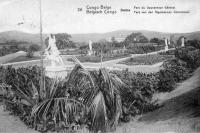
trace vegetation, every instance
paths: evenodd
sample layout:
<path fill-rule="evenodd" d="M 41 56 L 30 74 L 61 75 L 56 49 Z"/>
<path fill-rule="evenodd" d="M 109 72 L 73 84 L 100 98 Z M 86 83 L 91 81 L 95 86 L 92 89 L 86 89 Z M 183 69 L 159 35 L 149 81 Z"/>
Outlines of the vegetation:
<path fill-rule="evenodd" d="M 76 57 L 78 58 L 80 62 L 95 62 L 93 63 L 101 62 L 101 58 L 96 56 L 89 56 L 85 55 L 87 56 L 80 56 Z M 73 59 L 69 58 L 68 61 L 75 61 Z"/>
<path fill-rule="evenodd" d="M 198 40 L 188 40 L 186 43 L 187 46 L 191 46 L 197 48 L 195 49 L 200 49 L 200 41 Z"/>
<path fill-rule="evenodd" d="M 157 38 L 152 38 L 151 40 L 150 38 L 150 43 L 155 43 L 159 45 L 164 45 L 165 41 L 164 43 L 164 40 Z"/>
<path fill-rule="evenodd" d="M 172 91 L 176 87 L 176 83 L 178 83 L 186 79 L 190 76 L 191 73 L 190 72 L 186 66 L 186 63 L 182 61 L 177 58 L 170 60 L 164 62 L 163 67 L 158 73 L 158 81 L 159 79 L 158 86 L 158 92 L 168 92 Z"/>
<path fill-rule="evenodd" d="M 198 60 L 200 60 L 200 54 L 199 47 L 195 45 L 189 45 L 184 48 L 179 48 L 175 50 L 175 58 L 165 61 L 162 68 L 159 72 L 147 74 L 141 73 L 133 73 L 126 71 L 117 71 L 109 72 L 104 68 L 94 71 L 87 71 L 79 62 L 64 80 L 53 80 L 46 77 L 45 80 L 45 87 L 40 90 L 40 68 L 35 66 L 27 68 L 19 68 L 15 69 L 10 66 L 6 68 L 1 67 L 0 70 L 1 74 L 0 83 L 7 84 L 3 86 L 4 92 L 3 96 L 6 109 L 10 111 L 15 115 L 19 116 L 26 124 L 38 130 L 45 131 L 51 130 L 52 131 L 76 131 L 85 128 L 96 133 L 99 131 L 106 132 L 115 129 L 119 122 L 125 122 L 129 121 L 131 117 L 140 114 L 153 110 L 157 108 L 156 104 L 151 102 L 152 95 L 157 92 L 164 92 L 173 90 L 175 87 L 177 82 L 180 82 L 188 78 L 195 69 L 200 66 Z"/>
<path fill-rule="evenodd" d="M 200 57 L 200 49 L 197 49 L 193 47 L 188 48 L 190 47 L 186 48 L 183 48 L 179 49 L 175 52 L 175 56 L 181 60 L 187 63 L 187 67 L 191 70 L 193 70 L 197 68 L 200 64 L 200 59 L 199 61 Z"/>
<path fill-rule="evenodd" d="M 188 41 L 187 44 L 187 46 L 182 48 L 178 48 L 172 53 L 175 53 L 175 59 L 166 61 L 163 65 L 163 69 L 161 71 L 160 69 L 159 76 L 160 81 L 159 84 L 159 91 L 164 92 L 173 90 L 176 85 L 177 82 L 180 82 L 188 78 L 191 74 L 195 70 L 200 66 L 199 59 L 200 61 L 200 52 L 199 48 L 198 41 Z M 198 42 L 196 43 L 194 45 L 194 42 Z M 163 87 L 164 86 L 166 87 Z"/>
<path fill-rule="evenodd" d="M 62 56 L 63 55 L 80 55 L 81 54 L 81 50 L 77 49 L 70 50 L 66 49 L 68 50 L 60 50 Z"/>
<path fill-rule="evenodd" d="M 148 38 L 143 35 L 141 34 L 143 33 L 134 33 L 130 34 L 130 35 L 126 37 L 125 41 L 124 41 L 126 45 L 128 45 L 132 43 L 148 43 L 149 42 Z"/>
<path fill-rule="evenodd" d="M 33 56 L 34 52 L 39 51 L 41 49 L 39 45 L 33 44 L 34 45 L 30 45 L 27 52 L 27 57 L 29 58 L 33 58 Z"/>
<path fill-rule="evenodd" d="M 10 40 L 12 41 L 8 41 L 4 43 L 1 43 L 0 46 L 2 45 L 3 46 L 0 50 L 0 56 L 4 56 L 8 54 L 14 53 L 20 51 L 27 51 L 27 47 L 24 45 L 30 45 L 30 43 L 26 42 L 19 42 L 15 40 Z"/>
<path fill-rule="evenodd" d="M 75 127 L 77 128 L 88 127 L 89 130 L 96 132 L 100 130 L 104 132 L 113 129 L 118 125 L 118 121 L 126 122 L 130 120 L 130 117 L 155 109 L 155 107 L 150 101 L 157 84 L 155 74 L 150 74 L 148 75 L 140 73 L 136 74 L 126 71 L 120 72 L 112 72 L 110 73 L 104 68 L 97 71 L 92 71 L 88 72 L 85 68 L 78 63 L 72 71 L 64 81 L 59 82 L 46 78 L 46 84 L 43 93 L 39 88 L 40 74 L 40 70 L 38 67 L 26 68 L 20 68 L 16 69 L 9 67 L 5 69 L 4 77 L 0 80 L 12 87 L 9 89 L 4 89 L 8 91 L 4 96 L 6 100 L 6 108 L 17 115 L 27 124 L 31 127 L 34 127 L 38 130 L 70 130 Z"/>
<path fill-rule="evenodd" d="M 131 45 L 127 47 L 127 53 L 134 54 L 146 54 L 151 52 L 158 51 L 164 48 L 162 47 L 164 46 L 154 46 L 151 44 L 138 44 L 136 45 Z"/>
<path fill-rule="evenodd" d="M 109 42 L 105 40 L 101 40 L 92 44 L 93 48 L 93 51 L 95 51 L 95 56 L 100 56 L 101 54 L 101 53 L 105 56 L 114 56 L 119 53 L 115 51 L 124 51 L 124 53 L 133 54 L 140 54 L 152 52 L 162 50 L 160 49 L 164 49 L 163 45 L 164 40 L 156 39 L 158 38 L 153 38 L 149 44 L 149 41 L 145 36 L 140 33 L 132 33 L 131 35 L 127 36 L 125 40 L 121 42 L 117 42 L 114 37 L 111 38 L 111 42 Z M 87 54 L 88 49 L 89 51 L 89 47 L 88 45 L 84 45 L 79 47 L 82 52 L 82 54 Z"/>
<path fill-rule="evenodd" d="M 57 48 L 60 49 L 72 48 L 76 48 L 76 44 L 72 41 L 70 39 L 71 37 L 72 36 L 66 33 L 59 33 L 57 34 L 53 34 L 55 35 L 56 43 Z M 48 45 L 49 38 L 47 37 L 45 40 L 45 45 Z"/>
<path fill-rule="evenodd" d="M 93 51 L 95 51 L 94 55 L 96 56 L 100 56 L 102 54 L 105 56 L 116 56 L 114 55 L 119 54 L 115 51 L 119 51 L 124 49 L 124 43 L 122 42 L 109 42 L 105 40 L 101 40 L 98 42 L 94 42 L 92 45 Z M 82 45 L 84 46 L 80 46 L 80 51 L 81 49 L 83 54 L 87 54 L 89 49 L 89 46 L 87 45 Z"/>
<path fill-rule="evenodd" d="M 92 56 L 86 55 L 84 56 L 80 56 L 76 57 L 78 58 L 80 62 L 91 62 L 96 63 L 101 62 L 101 57 L 99 56 Z M 102 59 L 102 61 L 107 61 L 117 59 L 128 57 L 130 57 L 130 54 L 117 54 L 119 55 L 115 54 L 117 55 L 111 57 L 107 57 L 103 56 Z M 73 60 L 69 58 L 68 61 L 73 61 Z"/>
<path fill-rule="evenodd" d="M 175 53 L 176 49 L 170 49 L 170 50 L 158 53 L 161 55 L 175 55 Z"/>
<path fill-rule="evenodd" d="M 13 59 L 8 61 L 7 63 L 19 62 L 24 61 L 28 61 L 41 59 L 41 57 L 37 56 L 32 56 L 34 57 L 30 58 L 26 56 L 19 56 Z"/>
<path fill-rule="evenodd" d="M 68 129 L 74 124 L 76 126 L 85 125 L 89 126 L 89 129 L 96 132 L 100 130 L 104 131 L 111 127 L 115 127 L 119 119 L 122 114 L 122 97 L 129 96 L 130 94 L 126 85 L 119 78 L 112 74 L 110 74 L 104 69 L 100 69 L 99 71 L 89 72 L 85 70 L 80 64 L 75 66 L 75 67 L 70 74 L 64 81 L 60 82 L 53 81 L 47 78 L 46 79 L 46 86 L 43 91 L 39 90 L 39 84 L 37 84 L 39 81 L 40 71 L 37 67 L 29 68 L 22 68 L 16 69 L 9 67 L 6 70 L 4 81 L 7 84 L 11 85 L 11 91 L 7 93 L 6 98 L 5 96 L 7 108 L 15 114 L 20 116 L 21 119 L 27 124 L 36 128 L 39 130 L 41 124 L 44 130 L 60 130 L 57 128 Z"/>
<path fill-rule="evenodd" d="M 56 42 L 56 44 L 58 48 L 59 49 L 72 48 L 76 48 L 76 47 L 75 43 L 70 40 L 71 36 L 71 35 L 64 33 L 57 33 L 59 34 L 55 34 Z"/>
<path fill-rule="evenodd" d="M 174 57 L 171 55 L 163 55 L 155 54 L 152 54 L 148 55 L 144 55 L 133 57 L 121 62 L 119 62 L 119 64 L 134 65 L 152 65 L 157 63 L 162 62 L 166 60 L 172 59 Z"/>

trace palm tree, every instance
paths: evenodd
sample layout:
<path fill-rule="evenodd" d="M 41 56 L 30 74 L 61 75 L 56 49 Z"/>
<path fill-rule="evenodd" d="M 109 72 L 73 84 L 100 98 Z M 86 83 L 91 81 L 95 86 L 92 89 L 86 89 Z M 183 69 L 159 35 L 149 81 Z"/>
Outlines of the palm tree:
<path fill-rule="evenodd" d="M 97 132 L 99 130 L 104 131 L 108 128 L 116 125 L 119 119 L 120 115 L 122 115 L 122 107 L 121 98 L 122 96 L 126 96 L 131 93 L 128 93 L 128 88 L 116 75 L 108 73 L 108 71 L 104 68 L 99 69 L 98 71 L 88 72 L 81 64 L 77 64 L 74 69 L 71 73 L 69 77 L 73 90 L 76 94 L 81 94 L 78 96 L 81 100 L 80 102 L 84 104 L 87 108 L 88 112 L 87 112 L 91 118 L 90 120 L 91 124 L 91 128 L 92 130 Z"/>
<path fill-rule="evenodd" d="M 40 94 L 39 88 L 37 88 L 31 81 L 31 86 L 28 90 L 17 86 L 13 90 L 15 94 L 21 99 L 20 104 L 27 106 L 32 110 L 30 114 L 30 118 L 34 119 L 34 124 L 35 128 L 38 124 L 42 124 L 45 129 L 48 125 L 52 124 L 56 127 L 61 127 L 68 128 L 75 123 L 87 124 L 92 132 L 96 132 L 100 131 L 104 132 L 108 129 L 112 127 L 116 127 L 119 119 L 122 114 L 122 97 L 126 97 L 129 96 L 130 92 L 129 88 L 115 75 L 110 73 L 104 68 L 102 68 L 97 71 L 90 71 L 86 70 L 82 64 L 75 58 L 76 63 L 75 67 L 67 77 L 62 81 L 54 79 L 53 80 L 46 78 L 45 91 L 45 95 Z M 82 118 L 86 120 L 84 121 L 80 122 Z"/>

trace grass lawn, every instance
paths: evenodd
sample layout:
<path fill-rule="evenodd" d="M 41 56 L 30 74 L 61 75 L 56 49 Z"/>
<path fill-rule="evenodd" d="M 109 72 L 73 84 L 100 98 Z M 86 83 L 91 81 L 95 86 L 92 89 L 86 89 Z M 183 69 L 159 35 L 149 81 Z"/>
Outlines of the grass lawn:
<path fill-rule="evenodd" d="M 173 50 L 167 50 L 169 51 L 158 53 L 161 55 L 174 55 L 175 53 L 175 49 L 171 49 Z"/>
<path fill-rule="evenodd" d="M 85 56 L 80 56 L 76 57 L 78 58 L 80 62 L 91 62 L 96 63 L 101 62 L 101 57 L 97 56 L 91 56 L 87 55 Z M 102 61 L 107 61 L 117 59 L 128 57 L 130 57 L 130 54 L 125 54 L 123 55 L 116 55 L 113 57 L 104 57 L 103 56 Z M 68 61 L 74 61 L 72 59 L 68 59 Z"/>
<path fill-rule="evenodd" d="M 127 59 L 127 60 L 117 63 L 119 64 L 134 65 L 152 65 L 166 60 L 174 58 L 173 57 L 173 55 L 166 55 L 154 54 L 152 55 L 143 55 Z"/>
<path fill-rule="evenodd" d="M 17 57 L 7 62 L 9 63 L 18 62 L 25 61 L 36 60 L 41 58 L 38 56 L 31 58 L 30 58 L 26 56 L 21 56 Z"/>
<path fill-rule="evenodd" d="M 79 55 L 81 51 L 79 50 L 70 50 L 72 51 L 68 50 L 63 50 L 61 51 L 60 51 L 62 55 Z"/>

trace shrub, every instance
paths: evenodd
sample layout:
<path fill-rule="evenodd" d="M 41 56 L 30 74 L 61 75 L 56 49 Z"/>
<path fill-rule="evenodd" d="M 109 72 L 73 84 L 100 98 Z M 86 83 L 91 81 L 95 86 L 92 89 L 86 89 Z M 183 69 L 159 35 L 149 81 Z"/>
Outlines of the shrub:
<path fill-rule="evenodd" d="M 131 91 L 132 97 L 123 97 L 122 101 L 125 105 L 124 104 L 125 115 L 130 115 L 134 116 L 138 114 L 144 113 L 144 108 L 147 108 L 145 107 L 150 106 L 155 107 L 154 103 L 151 103 L 151 99 L 153 94 L 154 94 L 157 89 L 158 80 L 157 75 L 156 73 L 144 74 L 146 73 L 138 73 L 128 72 L 128 70 L 124 70 L 126 71 L 116 71 L 112 72 L 115 73 L 122 81 L 128 85 Z M 151 111 L 147 109 L 146 112 Z M 123 117 L 125 118 L 127 117 Z"/>
<path fill-rule="evenodd" d="M 26 57 L 27 56 L 29 58 L 33 58 L 34 54 L 33 51 L 27 51 Z"/>
<path fill-rule="evenodd" d="M 187 69 L 188 67 L 191 71 L 196 69 L 196 68 L 200 66 L 200 50 L 195 48 L 196 47 L 194 47 L 188 46 L 190 47 L 186 47 L 178 49 L 175 51 L 175 57 L 185 62 L 186 62 L 187 66 Z"/>
<path fill-rule="evenodd" d="M 40 79 L 40 71 L 38 67 L 28 68 L 21 68 L 15 69 L 11 67 L 6 68 L 5 79 L 5 83 L 12 86 L 10 91 L 13 95 L 10 99 L 10 97 L 5 98 L 7 102 L 5 106 L 10 107 L 9 110 L 20 117 L 24 121 L 29 125 L 33 126 L 39 130 L 41 124 L 44 130 L 58 130 L 67 129 L 75 124 L 75 126 L 78 126 L 86 124 L 88 125 L 90 129 L 96 132 L 100 130 L 103 131 L 107 130 L 108 127 L 112 127 L 117 125 L 118 120 L 122 115 L 122 106 L 121 97 L 127 97 L 131 96 L 129 90 L 126 85 L 119 78 L 112 74 L 110 74 L 104 69 L 100 69 L 99 71 L 89 72 L 80 65 L 76 65 L 75 67 L 69 75 L 65 80 L 56 84 L 56 81 L 53 81 L 48 78 L 46 78 L 45 88 L 40 89 L 38 84 Z M 60 129 L 56 128 L 60 127 Z"/>
<path fill-rule="evenodd" d="M 161 92 L 168 92 L 173 90 L 177 82 L 183 81 L 184 80 L 188 78 L 189 76 L 189 71 L 186 66 L 186 63 L 178 59 L 174 59 L 164 62 L 163 67 L 162 65 L 163 69 L 161 69 L 158 73 L 159 75 L 158 80 L 159 78 L 158 87 L 158 91 Z"/>
<path fill-rule="evenodd" d="M 137 44 L 139 45 L 134 46 L 136 45 L 130 46 L 126 49 L 128 49 L 127 52 L 131 54 L 143 54 L 151 52 L 158 51 L 164 48 L 161 46 L 146 45 L 140 44 L 141 45 Z"/>
<path fill-rule="evenodd" d="M 174 89 L 176 85 L 176 83 L 180 82 L 188 78 L 194 70 L 200 66 L 200 50 L 195 47 L 191 46 L 185 46 L 187 47 L 178 48 L 174 50 L 173 49 L 175 55 L 175 59 L 169 60 L 165 62 L 164 61 L 163 67 L 164 68 L 159 71 L 159 78 L 158 87 L 158 91 L 163 92 L 168 92 Z M 167 53 L 165 54 L 171 54 L 171 52 Z M 195 45 L 194 43 L 193 45 Z"/>
<path fill-rule="evenodd" d="M 39 51 L 40 50 L 40 46 L 35 44 L 33 44 L 29 46 L 27 53 L 27 57 L 32 58 L 34 54 L 34 52 Z"/>
<path fill-rule="evenodd" d="M 35 52 L 35 51 L 39 51 L 40 50 L 40 46 L 36 44 L 33 44 L 29 46 L 29 50 Z"/>
<path fill-rule="evenodd" d="M 149 42 L 148 38 L 143 35 L 144 34 L 137 32 L 139 33 L 133 33 L 127 36 L 125 40 L 123 41 L 127 44 L 139 42 L 141 43 L 145 43 Z"/>
<path fill-rule="evenodd" d="M 188 46 L 192 46 L 196 48 L 196 49 L 200 49 L 200 41 L 198 40 L 188 40 L 186 44 Z"/>

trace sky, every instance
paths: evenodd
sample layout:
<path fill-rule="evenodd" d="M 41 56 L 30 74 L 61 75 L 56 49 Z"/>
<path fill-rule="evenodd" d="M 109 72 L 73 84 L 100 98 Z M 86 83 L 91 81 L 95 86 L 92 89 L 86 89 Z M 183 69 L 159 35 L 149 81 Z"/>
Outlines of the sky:
<path fill-rule="evenodd" d="M 146 30 L 163 32 L 178 33 L 184 33 L 196 31 L 200 31 L 200 0 L 42 0 L 42 13 L 43 33 L 68 33 L 72 34 L 85 33 L 101 33 L 113 31 L 118 30 Z M 17 30 L 32 33 L 39 33 L 39 0 L 0 0 L 0 32 L 5 31 L 13 30 Z M 144 6 L 144 7 L 151 6 L 175 6 L 176 10 L 180 10 L 188 11 L 191 13 L 185 14 L 146 14 L 139 15 L 133 13 L 134 7 L 135 6 L 139 7 Z M 110 15 L 102 14 L 94 15 L 85 13 L 86 7 L 97 6 L 101 6 L 99 5 L 111 6 L 111 10 L 115 10 L 118 12 L 115 14 L 108 14 Z M 120 8 L 127 9 L 131 9 L 131 13 L 124 12 L 120 12 Z M 83 8 L 82 12 L 77 11 L 78 8 Z"/>

